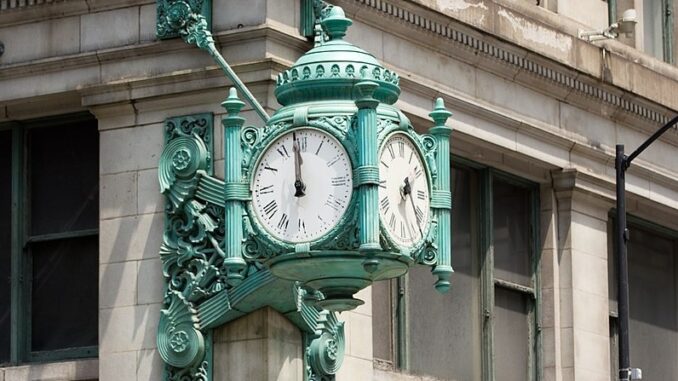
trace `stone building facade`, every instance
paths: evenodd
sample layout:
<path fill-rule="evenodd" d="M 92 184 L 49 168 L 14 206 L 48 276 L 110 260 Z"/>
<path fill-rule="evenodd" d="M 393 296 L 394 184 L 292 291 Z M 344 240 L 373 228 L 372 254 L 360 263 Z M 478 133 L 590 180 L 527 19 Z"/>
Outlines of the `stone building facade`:
<path fill-rule="evenodd" d="M 451 112 L 453 167 L 453 291 L 443 297 L 434 293 L 427 275 L 417 270 L 400 280 L 378 284 L 360 294 L 366 305 L 340 315 L 346 323 L 347 352 L 337 380 L 524 380 L 593 381 L 614 379 L 616 363 L 616 276 L 613 251 L 614 146 L 621 142 L 631 152 L 678 111 L 678 70 L 674 65 L 673 24 L 658 5 L 671 7 L 671 1 L 618 0 L 616 12 L 635 7 L 640 17 L 635 36 L 591 43 L 578 38 L 578 31 L 607 27 L 607 2 L 598 0 L 334 0 L 355 23 L 346 37 L 400 75 L 401 98 L 397 104 L 422 133 L 432 125 L 428 117 L 435 97 L 443 97 Z M 162 241 L 164 200 L 158 190 L 157 172 L 166 118 L 210 112 L 215 128 L 215 172 L 222 177 L 224 165 L 220 123 L 229 82 L 207 54 L 179 39 L 156 39 L 156 3 L 151 0 L 0 0 L 0 267 L 0 381 L 37 380 L 161 380 L 163 367 L 155 342 L 164 282 L 158 251 Z M 671 130 L 644 153 L 627 172 L 627 199 L 630 222 L 631 360 L 649 381 L 678 379 L 678 135 Z M 312 45 L 300 32 L 301 0 L 212 0 L 212 31 L 221 52 L 269 113 L 279 107 L 273 94 L 275 78 Z M 215 380 L 299 380 L 303 379 L 302 341 L 298 330 L 276 311 L 267 307 L 227 324 L 214 334 Z M 256 114 L 245 108 L 247 122 L 257 125 Z"/>

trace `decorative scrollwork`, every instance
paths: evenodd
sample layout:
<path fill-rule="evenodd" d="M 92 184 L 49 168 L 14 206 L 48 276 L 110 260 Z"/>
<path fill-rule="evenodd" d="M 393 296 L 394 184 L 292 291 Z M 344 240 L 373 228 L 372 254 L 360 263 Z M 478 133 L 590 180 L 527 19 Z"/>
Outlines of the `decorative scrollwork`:
<path fill-rule="evenodd" d="M 163 0 L 157 2 L 157 34 L 160 39 L 165 39 L 179 36 L 183 36 L 187 34 L 187 29 L 192 28 L 192 23 L 194 23 L 197 15 L 203 18 L 206 30 L 208 22 L 202 15 L 210 13 L 204 11 L 210 7 L 212 2 L 205 0 Z"/>
<path fill-rule="evenodd" d="M 436 156 L 437 152 L 437 140 L 430 135 L 424 135 L 420 138 L 425 151 L 425 158 L 430 169 L 431 176 L 433 185 L 435 184 L 438 175 L 437 170 Z"/>
<path fill-rule="evenodd" d="M 333 375 L 338 371 L 342 364 L 345 350 L 344 323 L 338 320 L 336 313 L 321 309 L 312 305 L 318 300 L 323 298 L 322 294 L 304 289 L 297 283 L 294 289 L 297 301 L 297 308 L 310 333 L 305 336 L 306 346 L 305 354 L 307 366 L 306 373 L 309 380 L 321 381 L 333 379 Z"/>
<path fill-rule="evenodd" d="M 181 295 L 174 293 L 170 293 L 170 301 L 169 306 L 161 311 L 161 316 L 158 331 L 157 342 L 158 350 L 162 359 L 168 364 L 180 368 L 186 368 L 197 364 L 203 360 L 205 347 L 204 337 L 197 327 L 199 322 L 195 316 L 197 311 Z"/>

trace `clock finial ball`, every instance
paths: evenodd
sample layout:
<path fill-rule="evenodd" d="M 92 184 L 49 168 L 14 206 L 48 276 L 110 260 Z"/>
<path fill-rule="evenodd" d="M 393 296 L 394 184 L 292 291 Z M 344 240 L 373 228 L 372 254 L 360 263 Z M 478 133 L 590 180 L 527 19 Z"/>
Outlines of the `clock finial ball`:
<path fill-rule="evenodd" d="M 229 95 L 227 99 L 221 104 L 227 111 L 230 115 L 237 115 L 244 106 L 246 104 L 239 99 L 237 95 L 237 91 L 235 87 L 231 87 L 229 90 Z"/>
<path fill-rule="evenodd" d="M 322 27 L 323 27 L 330 38 L 330 40 L 339 39 L 343 38 L 346 34 L 348 27 L 352 24 L 351 20 L 345 17 L 345 14 L 342 8 L 337 6 L 333 6 L 327 16 L 321 22 Z"/>

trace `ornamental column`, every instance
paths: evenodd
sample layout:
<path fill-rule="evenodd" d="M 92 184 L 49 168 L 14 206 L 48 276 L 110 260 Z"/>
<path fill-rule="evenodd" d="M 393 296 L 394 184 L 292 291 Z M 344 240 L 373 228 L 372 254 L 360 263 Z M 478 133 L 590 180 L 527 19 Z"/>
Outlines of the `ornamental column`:
<path fill-rule="evenodd" d="M 229 96 L 222 104 L 229 114 L 222 119 L 224 142 L 225 173 L 224 182 L 225 226 L 224 251 L 225 255 L 224 266 L 227 270 L 227 278 L 230 284 L 236 285 L 241 282 L 243 278 L 242 271 L 246 268 L 246 263 L 242 256 L 243 227 L 242 223 L 244 203 L 249 197 L 248 183 L 243 182 L 241 162 L 243 157 L 241 145 L 241 129 L 244 123 L 244 118 L 238 115 L 244 104 L 239 98 L 235 88 L 230 88 Z"/>
<path fill-rule="evenodd" d="M 377 83 L 369 81 L 361 81 L 355 85 L 360 97 L 354 102 L 358 108 L 357 117 L 357 130 L 358 160 L 355 179 L 357 187 L 359 207 L 360 251 L 369 254 L 369 252 L 382 250 L 379 243 L 379 224 L 378 191 L 379 179 L 377 129 L 377 115 L 376 111 L 379 101 L 372 96 L 378 87 Z M 367 271 L 375 271 L 378 260 L 367 260 L 364 264 Z"/>
<path fill-rule="evenodd" d="M 437 220 L 437 235 L 438 257 L 433 273 L 438 278 L 434 286 L 438 292 L 445 293 L 450 289 L 450 278 L 453 271 L 451 264 L 451 202 L 450 179 L 450 155 L 449 142 L 452 128 L 445 125 L 446 120 L 453 114 L 445 109 L 443 98 L 437 98 L 434 110 L 428 115 L 434 120 L 434 126 L 428 131 L 435 139 L 437 143 L 437 152 L 436 156 L 437 176 L 431 199 L 431 206 L 434 210 L 434 215 Z"/>

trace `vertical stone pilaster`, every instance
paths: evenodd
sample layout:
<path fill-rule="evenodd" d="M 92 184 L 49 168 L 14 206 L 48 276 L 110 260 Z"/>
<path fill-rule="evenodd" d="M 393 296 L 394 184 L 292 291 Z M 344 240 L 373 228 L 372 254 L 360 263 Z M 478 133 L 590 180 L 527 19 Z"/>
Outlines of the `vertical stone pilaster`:
<path fill-rule="evenodd" d="M 560 336 L 560 362 L 563 381 L 574 380 L 609 381 L 609 366 L 610 362 L 609 341 L 608 262 L 607 234 L 608 212 L 612 206 L 612 202 L 587 190 L 583 180 L 576 170 L 565 170 L 553 174 L 553 185 L 557 211 L 557 239 Z"/>

